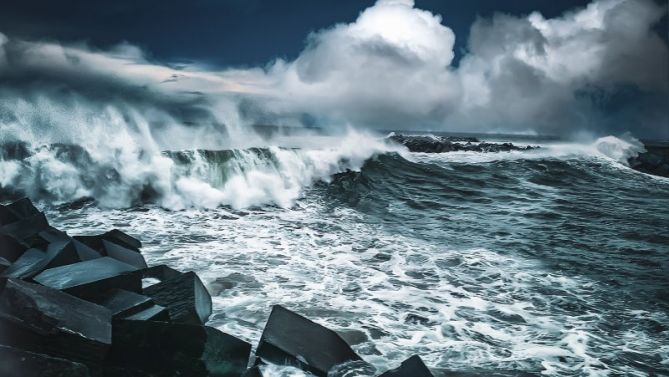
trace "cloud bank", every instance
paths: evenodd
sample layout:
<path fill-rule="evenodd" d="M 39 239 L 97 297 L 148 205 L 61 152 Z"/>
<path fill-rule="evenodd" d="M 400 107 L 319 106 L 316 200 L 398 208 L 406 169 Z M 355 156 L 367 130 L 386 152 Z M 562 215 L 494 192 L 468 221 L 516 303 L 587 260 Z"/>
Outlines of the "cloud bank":
<path fill-rule="evenodd" d="M 457 63 L 453 63 L 455 36 L 438 15 L 416 8 L 411 0 L 382 0 L 361 12 L 356 21 L 309 34 L 304 51 L 293 61 L 277 60 L 259 68 L 215 70 L 195 65 L 176 67 L 151 61 L 139 48 L 124 44 L 111 51 L 97 51 L 84 45 L 65 46 L 52 42 L 22 41 L 0 34 L 0 120 L 5 135 L 48 134 L 69 141 L 84 136 L 92 123 L 128 127 L 138 134 L 151 134 L 160 148 L 180 146 L 187 140 L 205 148 L 247 141 L 250 137 L 245 127 L 252 124 L 311 125 L 335 129 L 347 125 L 364 128 L 391 129 L 420 129 L 483 132 L 529 132 L 570 135 L 580 132 L 603 134 L 631 131 L 635 136 L 669 139 L 669 55 L 667 45 L 652 28 L 667 11 L 651 0 L 602 0 L 549 20 L 537 13 L 522 17 L 499 14 L 472 24 L 466 55 Z"/>

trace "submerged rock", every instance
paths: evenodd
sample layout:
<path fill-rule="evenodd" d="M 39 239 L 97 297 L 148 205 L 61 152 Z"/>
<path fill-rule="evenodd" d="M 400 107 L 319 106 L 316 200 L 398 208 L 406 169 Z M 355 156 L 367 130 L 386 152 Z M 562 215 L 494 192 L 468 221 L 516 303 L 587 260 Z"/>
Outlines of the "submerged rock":
<path fill-rule="evenodd" d="M 13 279 L 7 279 L 0 293 L 0 344 L 8 345 L 33 351 L 79 360 L 103 360 L 111 343 L 111 312 L 103 307 L 77 298 L 54 289 Z"/>
<path fill-rule="evenodd" d="M 337 333 L 279 305 L 275 305 L 267 322 L 256 351 L 256 356 L 265 361 L 276 364 L 285 365 L 292 365 L 321 377 L 326 377 L 331 369 L 337 365 L 349 362 L 362 360 Z"/>
<path fill-rule="evenodd" d="M 114 322 L 113 341 L 109 361 L 117 365 L 149 371 L 161 372 L 156 375 L 166 375 L 234 377 L 240 377 L 246 369 L 251 351 L 251 345 L 237 338 L 207 326 L 148 321 L 119 320 Z"/>
<path fill-rule="evenodd" d="M 407 136 L 399 134 L 390 136 L 386 139 L 395 143 L 403 145 L 408 148 L 410 152 L 435 153 L 442 153 L 458 151 L 487 152 L 505 152 L 518 150 L 522 151 L 536 149 L 539 147 L 529 146 L 517 146 L 511 143 L 496 143 L 482 142 L 475 138 L 459 137 L 425 136 Z"/>

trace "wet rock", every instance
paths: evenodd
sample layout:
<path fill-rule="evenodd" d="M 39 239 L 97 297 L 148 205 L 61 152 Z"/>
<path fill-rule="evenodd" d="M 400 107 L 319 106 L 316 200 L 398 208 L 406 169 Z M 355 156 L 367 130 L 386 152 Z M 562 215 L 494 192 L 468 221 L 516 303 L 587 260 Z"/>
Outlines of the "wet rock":
<path fill-rule="evenodd" d="M 0 257 L 0 277 L 2 277 L 2 274 L 12 263 L 6 259 L 2 257 Z"/>
<path fill-rule="evenodd" d="M 23 241 L 24 242 L 37 235 L 42 231 L 47 229 L 49 225 L 47 220 L 43 213 L 39 213 L 30 217 L 20 219 L 0 227 L 0 234 L 10 235 L 19 242 Z M 28 246 L 32 246 L 32 243 L 27 243 Z"/>
<path fill-rule="evenodd" d="M 363 343 L 369 340 L 368 336 L 364 331 L 358 330 L 346 329 L 348 330 L 341 330 L 337 332 L 342 339 L 348 344 L 352 346 Z"/>
<path fill-rule="evenodd" d="M 103 360 L 111 342 L 111 312 L 103 307 L 77 298 L 51 288 L 14 279 L 7 279 L 0 294 L 0 344 L 7 345 L 32 351 L 78 360 Z"/>
<path fill-rule="evenodd" d="M 141 241 L 117 229 L 112 230 L 102 234 L 102 238 L 133 250 L 139 250 L 142 246 Z"/>
<path fill-rule="evenodd" d="M 240 285 L 247 288 L 260 288 L 261 284 L 252 276 L 242 274 L 238 273 L 233 273 L 223 277 L 218 278 L 209 284 L 210 293 L 214 296 L 218 296 L 222 291 L 236 287 Z"/>
<path fill-rule="evenodd" d="M 39 268 L 46 256 L 45 252 L 35 249 L 29 249 L 20 257 L 6 269 L 2 273 L 0 276 L 11 278 L 25 279 L 35 275 L 39 270 Z"/>
<path fill-rule="evenodd" d="M 103 241 L 107 241 L 135 252 L 139 253 L 142 245 L 140 241 L 129 235 L 119 230 L 116 229 L 99 235 L 78 235 L 73 237 L 99 252 L 104 253 L 105 247 Z"/>
<path fill-rule="evenodd" d="M 263 375 L 258 366 L 254 366 L 246 371 L 242 376 L 243 377 L 263 377 Z"/>
<path fill-rule="evenodd" d="M 240 377 L 246 369 L 251 349 L 251 345 L 239 339 L 207 326 L 148 321 L 119 320 L 114 322 L 113 341 L 109 363 L 156 373 L 156 375 L 189 376 L 195 377 L 200 376 Z"/>
<path fill-rule="evenodd" d="M 46 243 L 50 243 L 70 240 L 70 238 L 66 233 L 59 230 L 50 226 L 44 230 L 38 233 L 38 236 Z"/>
<path fill-rule="evenodd" d="M 0 345 L 0 376 L 41 377 L 90 377 L 88 368 L 83 364 L 72 361 L 10 347 L 8 346 Z"/>
<path fill-rule="evenodd" d="M 102 244 L 103 244 L 106 255 L 123 262 L 134 266 L 140 269 L 147 268 L 146 262 L 143 256 L 138 252 L 118 245 L 112 242 L 106 240 L 102 240 Z"/>
<path fill-rule="evenodd" d="M 539 148 L 532 146 L 517 146 L 511 143 L 494 143 L 482 142 L 475 138 L 461 137 L 423 136 L 410 136 L 398 134 L 388 137 L 388 140 L 406 146 L 410 152 L 433 153 L 442 153 L 458 151 L 489 152 L 505 152 L 517 150 L 530 150 Z"/>
<path fill-rule="evenodd" d="M 28 198 L 22 198 L 4 207 L 12 214 L 15 221 L 32 217 L 41 213 L 33 204 Z"/>
<path fill-rule="evenodd" d="M 362 360 L 337 333 L 305 318 L 279 305 L 275 305 L 268 320 L 256 351 L 256 356 L 267 362 L 283 365 L 292 365 L 321 377 L 328 376 L 328 371 L 338 364 Z"/>
<path fill-rule="evenodd" d="M 390 370 L 380 375 L 379 377 L 434 377 L 430 371 L 425 365 L 422 360 L 418 355 L 415 355 L 402 362 L 398 368 Z"/>
<path fill-rule="evenodd" d="M 165 265 L 159 265 L 153 266 L 142 270 L 142 278 L 153 278 L 162 281 L 178 277 L 182 275 L 182 273 L 169 267 Z"/>
<path fill-rule="evenodd" d="M 8 261 L 13 262 L 19 258 L 25 251 L 28 248 L 9 235 L 0 235 L 0 257 L 7 259 Z"/>
<path fill-rule="evenodd" d="M 104 291 L 115 288 L 141 293 L 141 275 L 137 268 L 109 257 L 103 257 L 95 259 L 54 268 L 48 269 L 35 276 L 34 280 L 42 285 L 61 290 L 81 298 L 91 297 Z"/>
<path fill-rule="evenodd" d="M 134 314 L 124 317 L 124 319 L 130 320 L 153 321 L 169 321 L 170 317 L 167 308 L 159 305 L 152 305 L 152 306 Z"/>
<path fill-rule="evenodd" d="M 89 300 L 90 301 L 103 306 L 110 310 L 113 318 L 122 318 L 137 313 L 154 306 L 154 303 L 152 299 L 146 296 L 133 292 L 121 289 L 113 289 L 91 297 Z"/>
<path fill-rule="evenodd" d="M 193 272 L 188 272 L 145 288 L 144 289 L 144 294 L 150 297 L 158 304 L 167 308 L 172 321 L 193 324 L 205 324 L 212 311 L 212 306 L 211 297 L 207 291 L 199 277 Z"/>

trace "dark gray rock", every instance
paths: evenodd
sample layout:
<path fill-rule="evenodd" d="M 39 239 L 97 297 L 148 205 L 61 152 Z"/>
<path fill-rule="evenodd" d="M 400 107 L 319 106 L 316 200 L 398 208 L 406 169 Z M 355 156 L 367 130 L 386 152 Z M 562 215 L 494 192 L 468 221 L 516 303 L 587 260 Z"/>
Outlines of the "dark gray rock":
<path fill-rule="evenodd" d="M 387 371 L 378 377 L 434 377 L 430 371 L 425 365 L 422 360 L 418 355 L 414 355 L 401 363 L 400 367 Z"/>
<path fill-rule="evenodd" d="M 28 198 L 22 198 L 6 206 L 6 209 L 11 212 L 15 219 L 17 220 L 29 218 L 36 215 L 41 213 L 33 204 Z"/>
<path fill-rule="evenodd" d="M 193 324 L 205 324 L 212 311 L 212 306 L 211 297 L 197 275 L 192 272 L 188 272 L 145 288 L 144 289 L 144 294 L 150 297 L 158 304 L 167 308 L 172 321 Z"/>
<path fill-rule="evenodd" d="M 167 308 L 159 305 L 152 305 L 152 306 L 141 311 L 124 317 L 124 319 L 130 320 L 153 321 L 169 321 L 170 317 Z"/>
<path fill-rule="evenodd" d="M 10 235 L 17 240 L 29 246 L 34 246 L 35 244 L 30 239 L 36 237 L 41 231 L 46 230 L 49 226 L 47 219 L 42 213 L 39 213 L 30 217 L 20 219 L 0 227 L 0 234 Z"/>
<path fill-rule="evenodd" d="M 6 279 L 0 294 L 0 344 L 75 360 L 103 360 L 111 344 L 111 314 L 109 310 L 101 306 L 74 297 L 54 289 L 13 279 Z"/>
<path fill-rule="evenodd" d="M 41 254 L 34 249 L 30 249 L 30 255 L 27 251 L 16 263 L 17 267 L 11 266 L 4 274 L 10 277 L 29 279 L 48 269 L 73 264 L 78 262 L 101 258 L 100 254 L 81 243 L 75 240 L 69 240 L 65 241 L 59 241 L 49 244 L 46 252 L 40 260 L 39 258 Z"/>
<path fill-rule="evenodd" d="M 113 344 L 109 360 L 109 364 L 122 366 L 156 373 L 156 375 L 189 376 L 196 377 L 201 376 L 240 377 L 246 369 L 252 347 L 246 342 L 207 326 L 148 321 L 119 320 L 114 322 Z"/>
<path fill-rule="evenodd" d="M 0 235 L 0 256 L 6 259 L 11 262 L 13 262 L 19 258 L 25 251 L 28 248 L 10 235 Z"/>
<path fill-rule="evenodd" d="M 104 249 L 106 255 L 111 257 L 122 262 L 132 265 L 140 269 L 148 268 L 146 262 L 143 256 L 138 252 L 116 244 L 112 242 L 103 239 L 102 242 Z"/>
<path fill-rule="evenodd" d="M 38 273 L 43 262 L 46 256 L 45 252 L 35 249 L 30 249 L 25 252 L 0 275 L 6 277 L 24 279 L 31 277 Z"/>
<path fill-rule="evenodd" d="M 426 136 L 403 135 L 400 134 L 387 137 L 392 142 L 403 145 L 411 152 L 432 153 L 444 153 L 456 151 L 491 152 L 506 152 L 518 150 L 530 150 L 539 148 L 532 146 L 517 146 L 511 143 L 496 143 L 482 142 L 475 138 L 459 137 Z"/>
<path fill-rule="evenodd" d="M 140 252 L 141 242 L 133 237 L 130 236 L 120 230 L 114 229 L 114 230 L 98 235 L 84 235 L 74 236 L 74 238 L 94 249 L 104 254 L 105 247 L 103 241 L 108 241 L 138 253 Z"/>
<path fill-rule="evenodd" d="M 0 376 L 14 377 L 90 377 L 88 368 L 83 364 L 72 361 L 10 347 L 8 346 L 0 345 Z"/>
<path fill-rule="evenodd" d="M 81 298 L 88 298 L 110 289 L 116 288 L 141 293 L 141 274 L 137 268 L 109 257 L 103 257 L 95 259 L 53 268 L 45 270 L 33 278 L 36 282 L 52 288 L 61 290 Z"/>
<path fill-rule="evenodd" d="M 88 298 L 90 301 L 108 308 L 111 312 L 113 318 L 121 318 L 138 313 L 155 305 L 152 299 L 146 296 L 133 292 L 121 289 L 113 289 Z"/>
<path fill-rule="evenodd" d="M 318 376 L 325 377 L 334 366 L 349 362 L 362 360 L 337 333 L 305 318 L 279 305 L 274 305 L 256 351 L 256 356 L 267 362 L 283 365 L 291 365 L 312 373 Z"/>
<path fill-rule="evenodd" d="M 254 366 L 246 371 L 242 376 L 243 377 L 263 377 L 263 375 L 258 366 Z"/>
<path fill-rule="evenodd" d="M 165 265 L 158 265 L 143 269 L 142 274 L 143 278 L 153 278 L 162 281 L 178 277 L 182 275 L 182 273 L 169 267 Z"/>

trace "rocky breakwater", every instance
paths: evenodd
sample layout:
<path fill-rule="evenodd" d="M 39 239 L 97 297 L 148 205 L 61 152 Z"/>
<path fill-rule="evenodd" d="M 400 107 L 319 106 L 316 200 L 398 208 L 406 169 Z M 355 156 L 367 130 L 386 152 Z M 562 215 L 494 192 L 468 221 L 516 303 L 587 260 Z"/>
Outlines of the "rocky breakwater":
<path fill-rule="evenodd" d="M 7 205 L 0 205 L 0 376 L 136 376 L 140 377 L 187 376 L 259 377 L 266 364 L 290 365 L 320 377 L 330 376 L 429 377 L 431 373 L 418 355 L 407 359 L 396 369 L 378 372 L 353 351 L 340 335 L 279 305 L 274 306 L 255 350 L 245 341 L 205 325 L 212 311 L 211 297 L 199 277 L 193 272 L 180 272 L 164 265 L 148 267 L 140 251 L 142 242 L 116 229 L 97 235 L 72 236 L 50 226 L 45 216 L 26 198 Z"/>
<path fill-rule="evenodd" d="M 388 142 L 404 145 L 410 152 L 433 153 L 441 153 L 461 151 L 484 152 L 502 152 L 532 150 L 539 148 L 534 146 L 517 146 L 511 143 L 495 143 L 483 142 L 474 137 L 430 136 L 411 136 L 399 134 L 393 134 L 387 137 Z"/>

